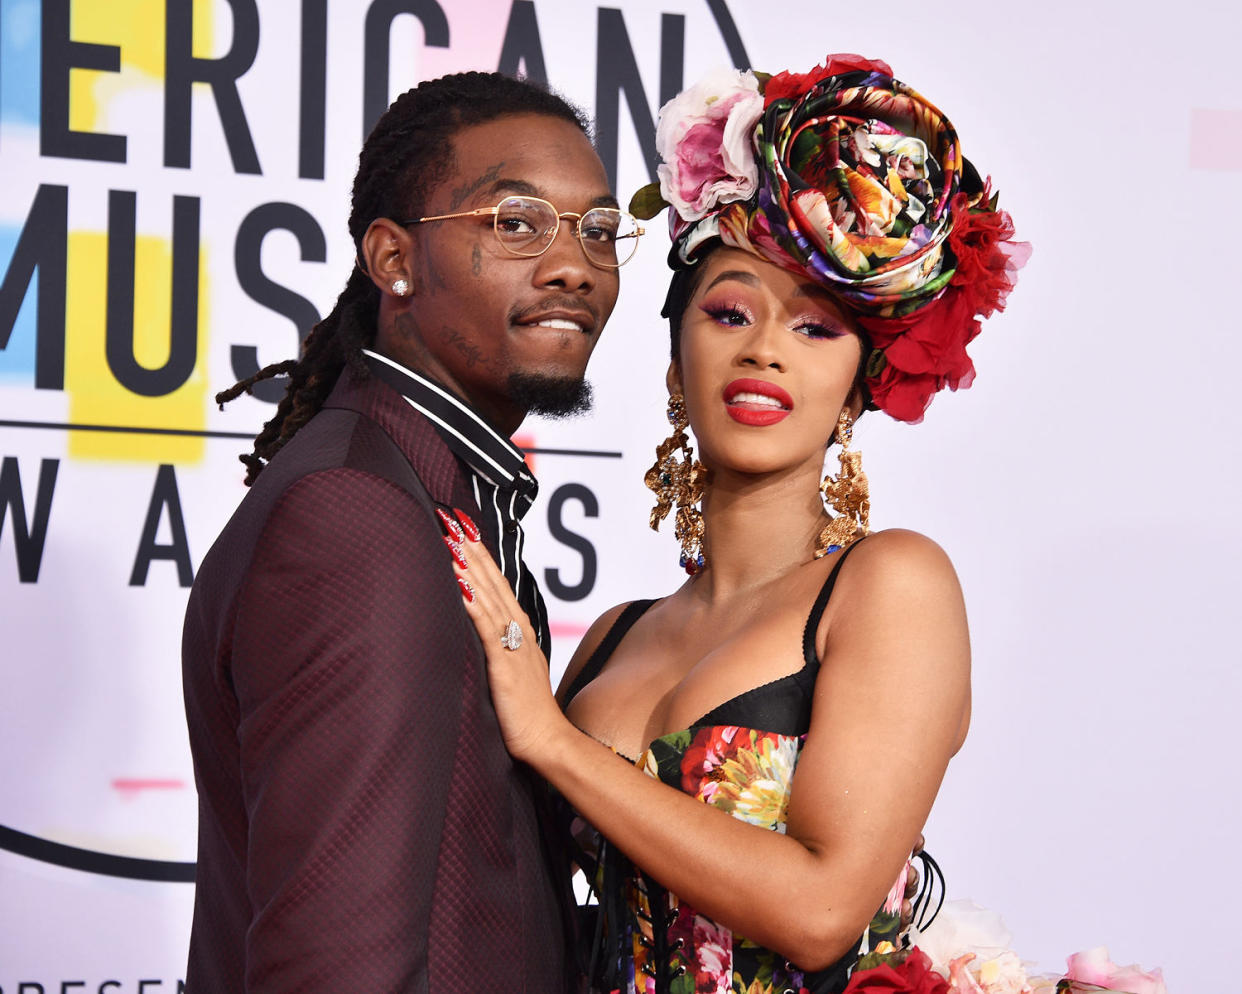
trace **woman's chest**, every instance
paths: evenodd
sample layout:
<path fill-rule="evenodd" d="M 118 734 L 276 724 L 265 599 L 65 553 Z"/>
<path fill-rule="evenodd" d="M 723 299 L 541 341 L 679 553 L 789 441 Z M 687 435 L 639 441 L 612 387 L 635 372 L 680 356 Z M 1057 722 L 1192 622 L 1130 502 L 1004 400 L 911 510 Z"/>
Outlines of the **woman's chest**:
<path fill-rule="evenodd" d="M 698 724 L 715 709 L 805 671 L 807 662 L 803 652 L 804 614 L 775 607 L 731 630 L 727 625 L 651 625 L 643 633 L 632 632 L 599 674 L 570 701 L 566 714 L 577 726 L 627 757 L 637 758 L 655 738 Z"/>

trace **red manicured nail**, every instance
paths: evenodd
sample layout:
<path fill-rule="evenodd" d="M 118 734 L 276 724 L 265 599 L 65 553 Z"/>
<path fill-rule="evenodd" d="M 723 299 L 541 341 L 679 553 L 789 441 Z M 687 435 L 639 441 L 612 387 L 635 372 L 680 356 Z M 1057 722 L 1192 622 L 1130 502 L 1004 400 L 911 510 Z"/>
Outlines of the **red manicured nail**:
<path fill-rule="evenodd" d="M 435 510 L 438 517 L 449 536 L 459 543 L 465 540 L 465 534 L 461 527 L 455 519 L 442 509 L 437 507 Z"/>
<path fill-rule="evenodd" d="M 454 508 L 454 513 L 461 525 L 470 541 L 476 542 L 480 541 L 481 533 L 478 527 L 466 513 L 460 509 Z"/>
<path fill-rule="evenodd" d="M 457 582 L 464 598 L 468 602 L 473 602 L 474 598 L 474 594 L 473 589 L 470 584 L 460 577 L 456 577 Z"/>
<path fill-rule="evenodd" d="M 463 570 L 468 568 L 468 564 L 463 554 L 461 545 L 448 536 L 444 536 L 443 540 L 450 551 L 455 562 Z"/>

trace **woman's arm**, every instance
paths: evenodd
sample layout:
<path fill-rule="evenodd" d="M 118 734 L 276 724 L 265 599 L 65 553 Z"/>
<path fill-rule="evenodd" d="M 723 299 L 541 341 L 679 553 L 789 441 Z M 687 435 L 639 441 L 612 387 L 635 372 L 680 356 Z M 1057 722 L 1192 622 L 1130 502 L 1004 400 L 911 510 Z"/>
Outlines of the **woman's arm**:
<path fill-rule="evenodd" d="M 467 569 L 458 573 L 475 587 L 467 610 L 478 627 L 488 656 L 489 678 L 505 740 L 513 755 L 531 765 L 644 871 L 705 914 L 810 970 L 826 967 L 848 951 L 883 900 L 918 837 L 950 757 L 960 744 L 969 707 L 969 652 L 960 589 L 948 559 L 935 544 L 910 532 L 876 534 L 851 557 L 826 613 L 820 643 L 823 663 L 816 687 L 811 729 L 796 770 L 785 835 L 741 822 L 655 780 L 576 729 L 557 709 L 529 625 L 522 649 L 504 650 L 498 639 L 509 617 L 524 621 L 508 586 L 477 545 L 466 546 Z"/>

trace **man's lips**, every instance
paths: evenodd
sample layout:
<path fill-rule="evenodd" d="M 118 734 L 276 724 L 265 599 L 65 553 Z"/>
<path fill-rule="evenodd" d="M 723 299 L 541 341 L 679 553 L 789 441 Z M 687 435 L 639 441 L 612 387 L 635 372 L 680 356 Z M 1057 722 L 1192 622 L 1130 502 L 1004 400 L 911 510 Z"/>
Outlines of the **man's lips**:
<path fill-rule="evenodd" d="M 594 315 L 584 311 L 556 310 L 524 315 L 515 320 L 515 324 L 524 327 L 540 328 L 589 334 L 594 331 L 596 324 Z"/>
<path fill-rule="evenodd" d="M 772 382 L 754 379 L 739 379 L 731 382 L 724 388 L 723 397 L 727 412 L 732 418 L 740 423 L 753 426 L 765 426 L 777 423 L 789 415 L 794 405 L 793 399 L 787 391 Z"/>

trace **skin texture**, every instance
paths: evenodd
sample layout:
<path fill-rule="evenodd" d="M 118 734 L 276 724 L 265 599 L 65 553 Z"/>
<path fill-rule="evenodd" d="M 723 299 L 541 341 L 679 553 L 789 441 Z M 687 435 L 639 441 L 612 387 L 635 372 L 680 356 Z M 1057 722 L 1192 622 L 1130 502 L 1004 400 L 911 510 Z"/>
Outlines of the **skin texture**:
<path fill-rule="evenodd" d="M 528 412 L 509 396 L 509 375 L 517 372 L 581 381 L 591 352 L 616 301 L 619 271 L 595 267 L 587 259 L 569 223 L 565 221 L 550 248 L 541 256 L 526 259 L 505 253 L 495 238 L 491 216 L 437 221 L 403 227 L 394 219 L 376 219 L 363 238 L 363 257 L 381 294 L 376 346 L 382 353 L 431 376 L 468 401 L 502 433 L 513 433 Z M 540 196 L 562 211 L 584 212 L 594 206 L 615 206 L 603 167 L 585 135 L 570 122 L 544 115 L 520 113 L 461 129 L 452 141 L 456 165 L 427 199 L 424 217 L 494 206 L 508 194 Z M 534 327 L 533 320 L 551 314 L 580 322 L 581 331 Z M 397 278 L 409 281 L 410 294 L 399 298 L 390 289 Z"/>
<path fill-rule="evenodd" d="M 507 586 L 478 544 L 466 543 L 463 576 L 475 589 L 467 606 L 488 654 L 489 680 L 508 748 L 549 780 L 575 807 L 650 875 L 714 919 L 811 971 L 828 966 L 852 947 L 889 890 L 918 839 L 949 760 L 964 739 L 969 719 L 969 646 L 960 587 L 946 555 L 927 538 L 899 529 L 875 534 L 850 557 L 815 636 L 821 662 L 809 731 L 794 779 L 785 836 L 744 824 L 644 775 L 632 762 L 654 737 L 680 729 L 734 695 L 801 669 L 801 626 L 836 557 L 814 560 L 814 540 L 825 519 L 817 491 L 824 451 L 842 407 L 858 409 L 855 379 L 861 346 L 848 321 L 818 287 L 738 250 L 714 252 L 685 316 L 681 355 L 669 370 L 669 388 L 684 388 L 689 416 L 708 470 L 706 570 L 651 608 L 631 630 L 597 680 L 579 694 L 563 717 L 548 687 L 545 664 Z M 738 424 L 725 410 L 722 391 L 739 376 L 777 383 L 794 399 L 789 417 L 765 428 Z M 617 607 L 598 620 L 584 639 L 561 684 L 567 687 L 620 611 Z M 511 616 L 524 624 L 527 644 L 514 653 L 500 647 L 498 635 Z M 752 874 L 719 874 L 721 852 L 763 870 Z"/>

